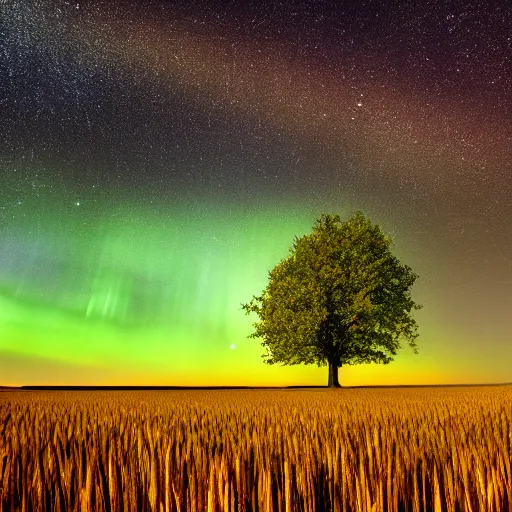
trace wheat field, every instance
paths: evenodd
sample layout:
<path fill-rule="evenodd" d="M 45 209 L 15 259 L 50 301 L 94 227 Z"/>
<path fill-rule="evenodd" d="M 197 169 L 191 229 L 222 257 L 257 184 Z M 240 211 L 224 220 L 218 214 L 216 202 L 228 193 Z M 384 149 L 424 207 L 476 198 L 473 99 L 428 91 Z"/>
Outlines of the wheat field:
<path fill-rule="evenodd" d="M 182 511 L 186 512 L 217 511 L 364 511 L 504 512 L 512 509 L 511 445 L 512 441 L 512 387 L 497 387 L 307 390 L 69 391 L 12 391 L 0 393 L 0 511 Z"/>

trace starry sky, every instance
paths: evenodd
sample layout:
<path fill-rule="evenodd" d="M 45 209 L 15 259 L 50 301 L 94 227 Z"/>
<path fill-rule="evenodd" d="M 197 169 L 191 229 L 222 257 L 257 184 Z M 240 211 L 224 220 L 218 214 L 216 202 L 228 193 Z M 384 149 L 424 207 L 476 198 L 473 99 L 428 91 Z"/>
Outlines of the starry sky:
<path fill-rule="evenodd" d="M 512 382 L 512 14 L 508 2 L 460 1 L 292 1 L 34 0 L 0 0 L 0 384 L 167 385 L 326 385 L 327 368 L 264 366 L 260 341 L 247 338 L 254 318 L 246 317 L 240 306 L 265 287 L 268 271 L 286 255 L 294 237 L 307 233 L 321 213 L 339 213 L 344 220 L 360 209 L 394 239 L 394 253 L 420 276 L 413 288 L 413 298 L 424 307 L 414 315 L 419 324 L 418 356 L 406 345 L 392 364 L 346 367 L 339 372 L 342 385 Z"/>

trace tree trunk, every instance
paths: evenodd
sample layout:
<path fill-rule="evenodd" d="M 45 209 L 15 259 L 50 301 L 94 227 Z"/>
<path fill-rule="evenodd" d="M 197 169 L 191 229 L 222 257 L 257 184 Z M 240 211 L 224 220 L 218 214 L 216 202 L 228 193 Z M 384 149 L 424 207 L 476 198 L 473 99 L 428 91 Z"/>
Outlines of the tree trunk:
<path fill-rule="evenodd" d="M 328 367 L 329 365 L 328 387 L 333 388 L 340 388 L 341 386 L 338 379 L 338 371 L 339 367 L 334 363 L 333 362 L 329 362 Z"/>

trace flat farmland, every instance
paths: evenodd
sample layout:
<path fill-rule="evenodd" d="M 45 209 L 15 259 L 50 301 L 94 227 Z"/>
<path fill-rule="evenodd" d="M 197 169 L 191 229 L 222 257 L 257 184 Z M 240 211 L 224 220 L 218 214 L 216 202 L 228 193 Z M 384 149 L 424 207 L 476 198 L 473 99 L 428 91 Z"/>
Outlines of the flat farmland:
<path fill-rule="evenodd" d="M 5 391 L 0 394 L 0 510 L 5 511 L 235 511 L 371 511 L 500 512 L 512 510 L 512 386 L 478 387 L 342 389 L 116 391 Z"/>

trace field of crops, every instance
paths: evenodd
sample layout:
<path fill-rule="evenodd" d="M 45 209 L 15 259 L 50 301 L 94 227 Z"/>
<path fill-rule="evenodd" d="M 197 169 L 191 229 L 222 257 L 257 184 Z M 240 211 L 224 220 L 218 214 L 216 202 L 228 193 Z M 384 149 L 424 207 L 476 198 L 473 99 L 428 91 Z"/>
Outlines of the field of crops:
<path fill-rule="evenodd" d="M 501 512 L 512 510 L 512 386 L 469 388 L 265 390 L 70 392 L 7 391 L 0 393 L 0 511 L 189 511 L 414 511 L 492 511 Z"/>

